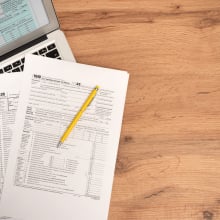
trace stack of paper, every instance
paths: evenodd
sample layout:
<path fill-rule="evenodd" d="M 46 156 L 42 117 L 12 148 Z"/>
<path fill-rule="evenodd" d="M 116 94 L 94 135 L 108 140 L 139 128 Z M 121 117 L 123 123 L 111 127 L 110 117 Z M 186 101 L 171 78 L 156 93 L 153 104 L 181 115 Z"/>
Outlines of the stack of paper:
<path fill-rule="evenodd" d="M 0 83 L 0 183 L 3 188 L 0 206 L 0 216 L 7 216 L 22 220 L 85 220 L 89 219 L 100 220 L 107 219 L 119 140 L 128 80 L 127 72 L 56 60 L 31 55 L 27 55 L 25 61 L 25 69 L 23 73 L 12 73 L 1 76 Z M 60 138 L 88 95 L 96 85 L 100 85 L 100 90 L 71 133 L 67 140 L 61 147 L 57 147 Z"/>

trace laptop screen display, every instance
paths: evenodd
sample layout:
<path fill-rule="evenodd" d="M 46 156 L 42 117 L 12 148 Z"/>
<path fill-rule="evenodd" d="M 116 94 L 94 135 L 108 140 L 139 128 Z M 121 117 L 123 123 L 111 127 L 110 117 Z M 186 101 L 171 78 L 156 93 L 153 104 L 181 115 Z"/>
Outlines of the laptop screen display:
<path fill-rule="evenodd" d="M 41 0 L 0 0 L 0 48 L 26 35 L 49 23 L 49 19 L 48 18 L 42 2 Z"/>

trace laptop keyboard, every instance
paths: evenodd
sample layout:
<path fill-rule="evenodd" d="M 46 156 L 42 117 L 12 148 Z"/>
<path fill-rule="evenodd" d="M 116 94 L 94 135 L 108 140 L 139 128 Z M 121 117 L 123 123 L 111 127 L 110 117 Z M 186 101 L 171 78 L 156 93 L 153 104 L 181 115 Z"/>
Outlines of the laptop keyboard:
<path fill-rule="evenodd" d="M 56 43 L 52 43 L 45 47 L 44 47 L 37 51 L 33 52 L 34 55 L 39 55 L 43 56 L 57 59 L 61 59 L 60 55 L 55 44 Z M 24 67 L 24 64 L 25 58 L 22 58 L 2 68 L 0 68 L 0 74 L 14 72 L 19 72 L 23 71 Z"/>

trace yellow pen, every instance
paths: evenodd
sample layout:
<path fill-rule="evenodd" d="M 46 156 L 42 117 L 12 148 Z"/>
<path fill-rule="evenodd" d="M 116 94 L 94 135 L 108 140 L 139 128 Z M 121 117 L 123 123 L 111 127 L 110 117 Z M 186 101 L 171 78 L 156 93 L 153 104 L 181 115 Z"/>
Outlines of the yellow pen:
<path fill-rule="evenodd" d="M 67 138 L 78 121 L 82 115 L 83 113 L 91 103 L 96 95 L 99 89 L 99 86 L 96 86 L 92 91 L 80 109 L 74 118 L 71 123 L 66 130 L 60 140 L 57 147 L 61 146 Z"/>

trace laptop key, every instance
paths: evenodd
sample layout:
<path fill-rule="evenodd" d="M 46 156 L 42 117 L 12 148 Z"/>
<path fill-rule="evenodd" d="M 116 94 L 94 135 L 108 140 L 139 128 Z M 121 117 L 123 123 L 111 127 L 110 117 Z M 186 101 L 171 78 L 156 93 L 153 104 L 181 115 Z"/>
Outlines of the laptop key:
<path fill-rule="evenodd" d="M 14 69 L 13 68 L 12 72 L 20 72 L 20 68 L 19 67 Z"/>
<path fill-rule="evenodd" d="M 23 64 L 25 62 L 25 58 L 22 58 L 21 61 Z"/>
<path fill-rule="evenodd" d="M 39 54 L 41 55 L 47 52 L 47 49 L 45 48 L 41 48 L 43 49 L 39 50 Z"/>
<path fill-rule="evenodd" d="M 3 74 L 4 73 L 3 69 L 0 69 L 0 74 Z"/>
<path fill-rule="evenodd" d="M 15 62 L 11 65 L 14 67 L 16 67 L 21 65 L 21 61 L 19 60 Z"/>
<path fill-rule="evenodd" d="M 23 71 L 24 67 L 24 65 L 22 65 L 21 67 L 20 65 L 21 71 Z"/>
<path fill-rule="evenodd" d="M 34 52 L 33 55 L 38 55 L 38 52 Z"/>
<path fill-rule="evenodd" d="M 7 72 L 11 70 L 12 70 L 12 65 L 7 65 L 9 66 L 4 67 L 4 71 Z"/>
<path fill-rule="evenodd" d="M 54 44 L 54 43 L 47 46 L 48 50 L 51 50 L 55 48 L 57 46 Z"/>
<path fill-rule="evenodd" d="M 59 53 L 57 49 L 56 49 L 54 50 L 53 50 L 46 54 L 46 56 L 52 58 L 56 58 L 60 56 Z"/>

